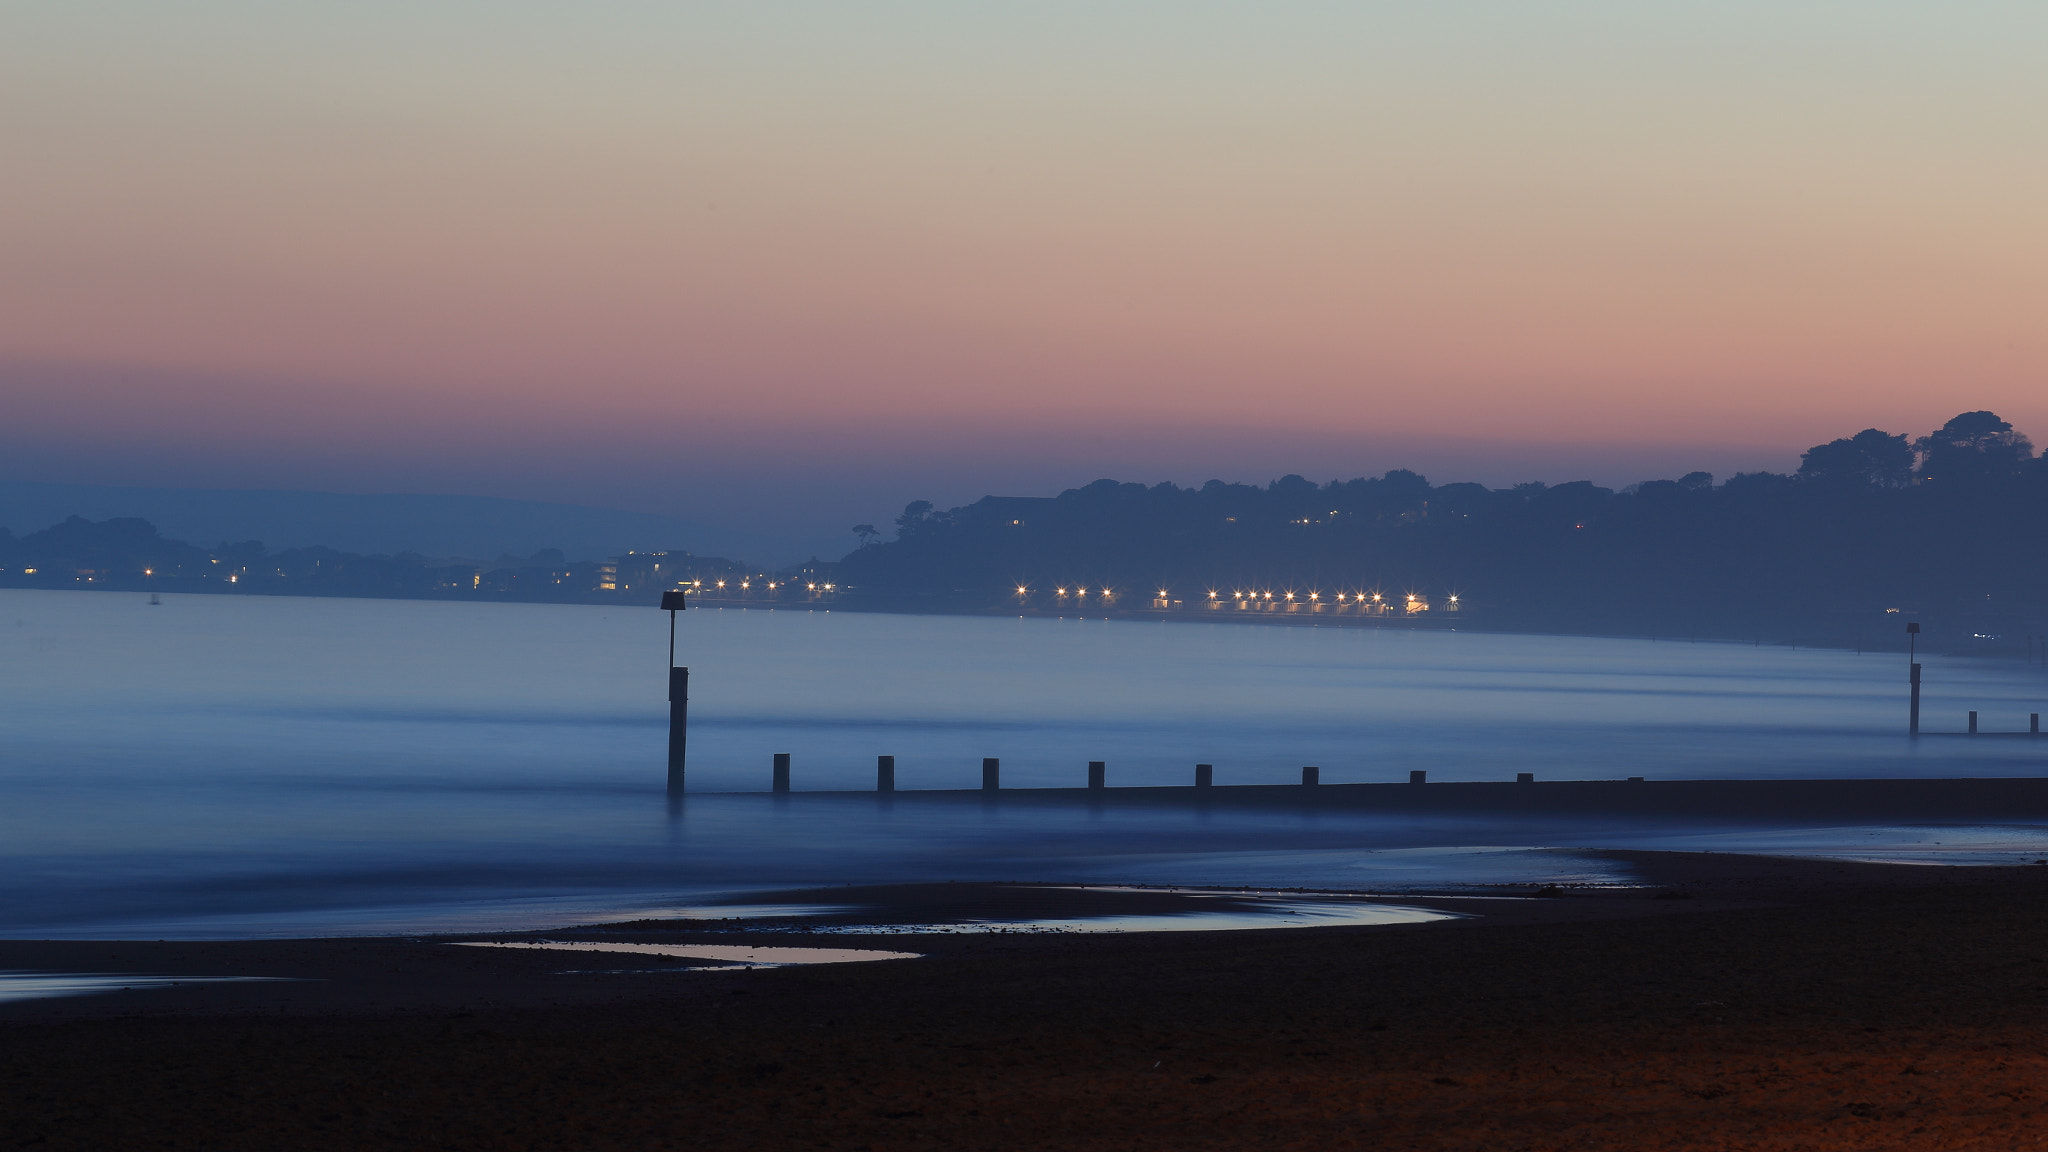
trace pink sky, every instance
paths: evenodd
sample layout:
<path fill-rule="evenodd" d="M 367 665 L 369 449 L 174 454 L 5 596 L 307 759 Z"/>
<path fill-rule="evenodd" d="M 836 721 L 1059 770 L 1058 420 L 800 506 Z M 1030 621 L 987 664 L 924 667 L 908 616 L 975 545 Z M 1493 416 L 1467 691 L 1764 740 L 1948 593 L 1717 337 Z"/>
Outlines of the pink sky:
<path fill-rule="evenodd" d="M 55 6 L 0 21 L 0 381 L 8 479 L 474 492 L 667 510 L 685 491 L 746 518 L 881 518 L 910 498 L 964 501 L 991 490 L 1050 491 L 1105 475 L 1149 481 L 1352 475 L 1414 465 L 1437 479 L 1630 481 L 1700 468 L 1793 467 L 1801 447 L 1871 425 L 1918 434 L 1965 408 L 1990 407 L 2048 440 L 2048 150 L 2039 146 L 2048 22 L 2034 6 L 1781 5 L 1499 4 L 1394 11 L 1353 5 L 802 6 L 147 5 L 135 1 Z"/>

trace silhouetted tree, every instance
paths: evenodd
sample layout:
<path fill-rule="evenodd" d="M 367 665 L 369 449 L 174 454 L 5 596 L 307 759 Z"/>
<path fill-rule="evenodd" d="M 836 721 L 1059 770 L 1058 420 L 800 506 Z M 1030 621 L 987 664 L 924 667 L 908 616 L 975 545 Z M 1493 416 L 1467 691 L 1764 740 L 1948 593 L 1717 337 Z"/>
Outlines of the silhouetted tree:
<path fill-rule="evenodd" d="M 2013 475 L 2034 455 L 2031 441 L 1991 411 L 1975 411 L 1958 414 L 1940 429 L 1914 443 L 1920 454 L 1919 476 L 1923 481 L 1966 482 Z"/>
<path fill-rule="evenodd" d="M 903 512 L 895 521 L 899 539 L 909 539 L 928 527 L 932 518 L 934 507 L 929 500 L 918 500 L 907 504 Z"/>
<path fill-rule="evenodd" d="M 1802 456 L 1802 462 L 1797 474 L 1800 479 L 1840 486 L 1868 486 L 1895 488 L 1905 486 L 1912 478 L 1914 453 L 1903 434 L 1892 435 L 1873 428 L 1864 430 L 1849 438 L 1835 440 L 1809 449 Z"/>
<path fill-rule="evenodd" d="M 858 546 L 865 548 L 874 542 L 880 534 L 877 528 L 871 524 L 859 524 L 852 527 L 851 531 L 860 542 Z"/>

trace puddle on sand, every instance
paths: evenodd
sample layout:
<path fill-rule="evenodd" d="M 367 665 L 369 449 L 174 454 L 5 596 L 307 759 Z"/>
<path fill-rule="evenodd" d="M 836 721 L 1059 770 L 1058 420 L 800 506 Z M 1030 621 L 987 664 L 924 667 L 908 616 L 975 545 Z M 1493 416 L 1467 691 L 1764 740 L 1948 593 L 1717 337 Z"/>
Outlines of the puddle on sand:
<path fill-rule="evenodd" d="M 73 973 L 18 971 L 0 971 L 0 1003 L 22 1000 L 140 990 L 199 984 L 278 981 L 292 979 L 281 977 L 201 977 L 108 973 Z"/>
<path fill-rule="evenodd" d="M 861 962 L 919 958 L 920 954 L 877 950 L 792 947 L 757 947 L 712 945 L 591 942 L 452 942 L 459 946 L 653 955 L 683 959 L 711 960 L 757 967 Z"/>
<path fill-rule="evenodd" d="M 746 903 L 692 910 L 687 919 L 706 919 L 725 911 L 732 919 L 751 918 L 750 931 L 826 935 L 1193 932 L 1318 927 L 1415 924 L 1462 918 L 1462 913 L 1376 901 L 1353 894 L 1265 893 L 1235 889 L 1094 885 L 949 883 L 878 886 L 840 891 L 846 902 L 835 907 L 818 902 L 818 890 L 780 894 L 753 894 Z"/>
<path fill-rule="evenodd" d="M 869 934 L 981 933 L 989 932 L 1076 933 L 1183 932 L 1315 927 L 1410 924 L 1462 918 L 1464 914 L 1419 907 L 1363 903 L 1354 901 L 1298 899 L 1276 900 L 1238 898 L 1232 901 L 1237 907 L 1170 913 L 1014 920 L 985 919 L 933 924 L 836 925 L 815 931 Z"/>

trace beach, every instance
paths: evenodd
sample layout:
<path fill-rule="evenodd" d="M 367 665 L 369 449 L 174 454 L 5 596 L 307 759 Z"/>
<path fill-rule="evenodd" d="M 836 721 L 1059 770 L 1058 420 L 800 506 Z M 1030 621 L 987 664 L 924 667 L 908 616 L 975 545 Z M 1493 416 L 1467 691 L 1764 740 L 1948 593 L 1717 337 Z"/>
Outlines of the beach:
<path fill-rule="evenodd" d="M 2019 1148 L 2032 1139 L 2048 946 L 2040 743 L 2023 737 L 2033 684 L 1959 661 L 1939 669 L 1940 709 L 1985 708 L 1985 737 L 1909 741 L 1898 732 L 1896 663 L 1848 654 L 1595 640 L 1146 626 L 703 613 L 690 626 L 703 688 L 686 792 L 661 790 L 662 704 L 631 644 L 663 638 L 596 609 L 243 600 L 137 607 L 82 592 L 12 595 L 32 655 L 9 680 L 0 923 L 0 1146 L 44 1149 L 1169 1148 Z M 759 794 L 775 751 L 794 753 L 795 793 Z M 898 793 L 876 794 L 875 750 L 896 756 Z M 988 756 L 1001 756 L 1000 791 L 971 790 Z M 821 963 L 795 948 L 853 951 L 864 963 Z M 1190 787 L 1195 763 L 1216 765 L 1214 787 Z M 1106 758 L 1109 788 L 1076 787 Z M 92 994 L 29 995 L 69 981 Z"/>
<path fill-rule="evenodd" d="M 0 967 L 297 977 L 282 983 L 204 985 L 0 1005 L 5 1141 L 40 1148 L 1191 1148 L 2021 1148 L 2048 1145 L 2038 1118 L 2048 1057 L 2040 1032 L 2048 989 L 2048 868 L 1921 867 L 1686 853 L 1625 853 L 1637 887 L 1500 891 L 1454 919 L 1391 926 L 1114 934 L 989 932 L 831 937 L 832 945 L 923 952 L 918 960 L 725 971 L 664 972 L 645 957 L 449 947 L 428 938 L 0 944 Z M 644 923 L 574 932 L 576 938 L 748 941 L 733 927 Z M 1410 892 L 1399 903 L 1461 907 Z"/>

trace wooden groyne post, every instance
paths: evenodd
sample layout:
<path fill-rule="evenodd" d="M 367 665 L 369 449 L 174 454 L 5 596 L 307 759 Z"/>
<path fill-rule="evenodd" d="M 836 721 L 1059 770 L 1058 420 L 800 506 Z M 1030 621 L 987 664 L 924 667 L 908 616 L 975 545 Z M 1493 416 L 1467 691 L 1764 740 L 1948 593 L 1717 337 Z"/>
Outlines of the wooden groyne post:
<path fill-rule="evenodd" d="M 1319 766 L 1304 766 L 1302 770 L 1301 783 L 1305 786 L 1314 786 L 1319 784 Z"/>
<path fill-rule="evenodd" d="M 1916 658 L 1916 648 L 1917 636 L 1921 631 L 1919 622 L 1908 622 L 1906 628 L 1909 638 L 1909 736 L 1918 737 L 1920 730 L 1921 667 Z"/>
<path fill-rule="evenodd" d="M 982 787 L 984 791 L 997 791 L 1000 787 L 1000 763 L 999 758 L 984 758 L 982 762 Z"/>
<path fill-rule="evenodd" d="M 1213 766 L 1209 764 L 1196 764 L 1195 769 L 1195 786 L 1199 788 L 1213 787 Z"/>
<path fill-rule="evenodd" d="M 1106 787 L 1106 762 L 1100 761 L 1089 761 L 1088 766 L 1088 789 L 1099 790 Z"/>
<path fill-rule="evenodd" d="M 1975 709 L 1968 712 L 1968 733 L 1973 735 L 1978 733 L 1978 713 Z"/>
<path fill-rule="evenodd" d="M 895 759 L 893 755 L 878 755 L 877 760 L 877 791 L 883 793 L 892 793 L 895 789 Z"/>
<path fill-rule="evenodd" d="M 772 791 L 776 793 L 787 793 L 791 791 L 791 754 L 785 753 L 773 754 L 772 781 Z"/>
<path fill-rule="evenodd" d="M 672 666 L 670 670 L 668 692 L 670 707 L 667 764 L 667 786 L 670 791 L 679 793 L 684 789 L 686 756 L 689 668 Z"/>
<path fill-rule="evenodd" d="M 670 707 L 667 766 L 667 788 L 671 794 L 680 794 L 684 788 L 687 733 L 688 667 L 675 667 L 676 613 L 686 608 L 685 594 L 680 589 L 663 592 L 660 606 L 670 614 L 668 696 Z"/>

